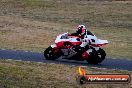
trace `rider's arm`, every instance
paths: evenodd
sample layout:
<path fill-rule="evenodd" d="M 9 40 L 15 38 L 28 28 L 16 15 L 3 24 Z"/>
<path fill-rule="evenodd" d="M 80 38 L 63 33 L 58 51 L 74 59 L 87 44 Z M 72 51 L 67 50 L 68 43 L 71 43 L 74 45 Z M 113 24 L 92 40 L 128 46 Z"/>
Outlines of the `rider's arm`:
<path fill-rule="evenodd" d="M 69 34 L 69 36 L 78 36 L 78 34 L 76 33 L 73 33 Z"/>
<path fill-rule="evenodd" d="M 78 36 L 76 37 L 82 38 L 82 35 L 81 35 L 77 33 L 73 33 L 68 35 L 69 36 Z"/>

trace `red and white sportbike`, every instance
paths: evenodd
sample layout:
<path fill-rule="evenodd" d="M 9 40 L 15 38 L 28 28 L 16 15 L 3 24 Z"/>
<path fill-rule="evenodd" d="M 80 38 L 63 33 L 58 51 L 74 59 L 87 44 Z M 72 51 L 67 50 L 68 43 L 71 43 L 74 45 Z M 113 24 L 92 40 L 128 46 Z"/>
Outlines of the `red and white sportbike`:
<path fill-rule="evenodd" d="M 44 55 L 47 60 L 54 60 L 59 58 L 60 56 L 63 59 L 73 60 L 82 61 L 86 60 L 88 63 L 92 64 L 96 64 L 100 63 L 104 60 L 106 55 L 105 51 L 100 47 L 109 43 L 108 42 L 107 40 L 103 40 L 99 39 L 94 35 L 88 35 L 87 32 L 83 39 L 80 38 L 76 36 L 68 36 L 68 33 L 63 33 L 65 34 L 61 34 L 57 36 L 55 40 L 55 44 L 54 44 L 50 46 L 44 51 Z"/>

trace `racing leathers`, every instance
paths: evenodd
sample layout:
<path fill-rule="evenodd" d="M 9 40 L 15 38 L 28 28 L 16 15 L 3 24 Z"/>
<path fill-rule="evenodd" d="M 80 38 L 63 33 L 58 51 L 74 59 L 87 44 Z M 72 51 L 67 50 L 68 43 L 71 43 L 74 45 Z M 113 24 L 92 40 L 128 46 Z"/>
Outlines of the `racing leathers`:
<path fill-rule="evenodd" d="M 80 53 L 84 51 L 90 47 L 88 45 L 84 46 L 82 43 L 81 45 L 77 46 L 79 45 L 73 47 L 73 48 L 75 51 Z M 71 36 L 76 36 L 80 37 L 83 42 L 84 37 L 86 34 L 85 32 L 83 35 L 82 35 L 77 32 L 75 33 L 68 34 Z M 88 35 L 94 35 L 89 31 L 87 31 L 87 36 Z M 85 40 L 84 39 L 84 41 L 85 41 Z M 87 42 L 88 42 L 88 41 L 87 40 Z"/>

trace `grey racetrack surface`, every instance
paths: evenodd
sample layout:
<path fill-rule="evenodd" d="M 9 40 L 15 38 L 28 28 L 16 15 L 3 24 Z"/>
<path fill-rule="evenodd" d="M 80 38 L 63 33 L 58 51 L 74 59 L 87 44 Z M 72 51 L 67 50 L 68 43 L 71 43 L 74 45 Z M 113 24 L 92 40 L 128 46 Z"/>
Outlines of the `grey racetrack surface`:
<path fill-rule="evenodd" d="M 128 60 L 124 58 L 125 59 L 116 59 L 106 58 L 101 64 L 95 65 L 91 65 L 84 61 L 82 62 L 70 60 L 63 60 L 61 59 L 54 61 L 45 60 L 44 55 L 43 57 L 43 53 L 29 52 L 31 51 L 25 52 L 27 51 L 21 51 L 15 50 L 17 51 L 13 50 L 4 50 L 0 49 L 0 59 L 11 59 L 15 60 L 30 61 L 40 62 L 47 63 L 54 63 L 58 64 L 58 63 L 70 65 L 85 66 L 92 67 L 105 68 L 116 69 L 123 70 L 127 70 L 132 71 L 132 60 Z"/>

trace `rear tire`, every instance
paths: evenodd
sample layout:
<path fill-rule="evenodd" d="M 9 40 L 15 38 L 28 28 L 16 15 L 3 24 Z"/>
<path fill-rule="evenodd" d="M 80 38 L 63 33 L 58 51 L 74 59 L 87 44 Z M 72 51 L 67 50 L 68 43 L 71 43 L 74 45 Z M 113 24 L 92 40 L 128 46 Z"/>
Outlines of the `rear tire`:
<path fill-rule="evenodd" d="M 46 60 L 55 60 L 59 58 L 60 56 L 59 52 L 58 54 L 56 54 L 54 53 L 54 49 L 50 46 L 44 51 L 44 56 Z"/>
<path fill-rule="evenodd" d="M 90 53 L 90 55 L 87 61 L 89 64 L 98 64 L 102 62 L 105 58 L 106 54 L 104 50 L 100 48 L 99 50 L 94 52 Z"/>

